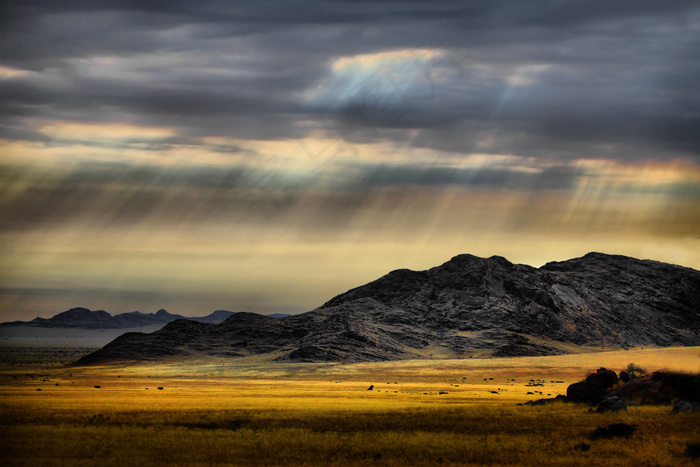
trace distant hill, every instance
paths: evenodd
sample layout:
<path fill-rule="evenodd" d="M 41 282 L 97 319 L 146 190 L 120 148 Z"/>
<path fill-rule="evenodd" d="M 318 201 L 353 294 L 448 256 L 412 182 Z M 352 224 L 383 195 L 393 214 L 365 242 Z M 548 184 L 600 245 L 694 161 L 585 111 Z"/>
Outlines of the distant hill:
<path fill-rule="evenodd" d="M 654 261 L 589 252 L 585 257 L 547 264 L 539 268 L 512 263 L 501 257 L 481 258 L 470 255 L 458 255 L 442 265 L 425 271 L 396 270 L 370 283 L 339 295 L 312 311 L 279 319 L 248 313 L 237 313 L 217 325 L 178 320 L 151 334 L 127 333 L 77 363 L 86 364 L 120 361 L 143 361 L 192 356 L 236 357 L 267 353 L 271 359 L 286 361 L 373 361 L 415 358 L 553 355 L 603 347 L 620 349 L 641 346 L 683 346 L 700 345 L 700 271 Z"/>
<path fill-rule="evenodd" d="M 172 314 L 161 308 L 155 313 L 144 314 L 138 311 L 113 315 L 103 310 L 97 310 L 93 311 L 86 308 L 76 307 L 58 314 L 48 319 L 38 317 L 28 322 L 21 321 L 7 322 L 0 324 L 4 327 L 13 326 L 25 326 L 51 328 L 107 329 L 125 329 L 143 327 L 158 324 L 166 324 L 179 319 L 184 319 L 204 323 L 214 324 L 222 322 L 234 314 L 235 312 L 224 310 L 217 310 L 208 315 L 201 317 L 187 317 L 177 314 Z M 282 317 L 287 315 L 276 314 L 275 317 Z"/>

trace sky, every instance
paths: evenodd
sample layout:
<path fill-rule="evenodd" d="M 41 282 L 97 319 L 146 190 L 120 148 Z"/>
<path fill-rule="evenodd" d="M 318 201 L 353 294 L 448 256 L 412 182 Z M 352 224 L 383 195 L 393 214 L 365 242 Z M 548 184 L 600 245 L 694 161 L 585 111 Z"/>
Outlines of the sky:
<path fill-rule="evenodd" d="M 0 5 L 0 321 L 49 317 L 76 305 L 115 313 L 160 309 L 195 317 L 219 309 L 265 313 L 296 313 L 314 309 L 336 295 L 399 268 L 424 270 L 465 252 L 484 257 L 496 255 L 535 267 L 594 251 L 652 259 L 700 269 L 700 5 L 697 1 L 508 0 L 496 1 L 281 1 L 233 2 L 28 0 Z"/>

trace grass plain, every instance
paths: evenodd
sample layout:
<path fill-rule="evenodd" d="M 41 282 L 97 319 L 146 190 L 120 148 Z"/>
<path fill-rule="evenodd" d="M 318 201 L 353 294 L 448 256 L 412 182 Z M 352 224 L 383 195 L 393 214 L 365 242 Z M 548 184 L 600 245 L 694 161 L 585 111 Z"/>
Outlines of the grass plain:
<path fill-rule="evenodd" d="M 669 406 L 633 406 L 625 413 L 591 414 L 586 406 L 558 403 L 542 406 L 516 406 L 520 402 L 564 394 L 567 386 L 601 366 L 619 371 L 632 362 L 649 370 L 668 369 L 700 373 L 700 347 L 600 352 L 567 356 L 495 359 L 431 360 L 346 364 L 304 364 L 272 363 L 254 358 L 90 367 L 66 367 L 61 364 L 90 349 L 1 349 L 0 356 L 0 464 L 11 465 L 481 465 L 570 466 L 582 465 L 657 466 L 697 465 L 700 459 L 686 455 L 687 446 L 700 442 L 700 413 L 673 414 Z M 637 425 L 631 439 L 591 440 L 589 435 L 598 427 L 620 422 Z"/>

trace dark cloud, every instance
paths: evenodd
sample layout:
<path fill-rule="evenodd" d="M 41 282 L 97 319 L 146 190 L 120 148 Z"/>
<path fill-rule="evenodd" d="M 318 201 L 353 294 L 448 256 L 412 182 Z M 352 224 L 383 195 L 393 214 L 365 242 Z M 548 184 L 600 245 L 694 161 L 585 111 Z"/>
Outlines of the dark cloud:
<path fill-rule="evenodd" d="M 359 177 L 359 182 L 371 186 L 405 186 L 409 185 L 426 186 L 457 186 L 468 189 L 473 188 L 484 188 L 496 190 L 506 187 L 510 190 L 537 191 L 568 189 L 573 186 L 578 176 L 583 175 L 581 170 L 571 167 L 550 167 L 537 171 L 520 171 L 505 167 L 460 168 L 413 165 L 397 165 L 380 164 L 363 168 L 363 175 Z"/>
<path fill-rule="evenodd" d="M 672 0 L 661 3 L 653 0 L 638 1 L 633 4 L 626 4 L 622 2 L 610 2 L 603 0 L 566 0 L 559 2 L 548 2 L 553 8 L 542 8 L 540 16 L 533 18 L 533 22 L 543 24 L 552 27 L 568 28 L 577 25 L 608 21 L 629 20 L 630 18 L 652 16 L 668 16 L 677 14 L 697 7 L 697 3 L 692 0 Z"/>
<path fill-rule="evenodd" d="M 177 126 L 190 135 L 222 135 L 241 138 L 270 139 L 300 137 L 299 120 L 335 121 L 331 130 L 347 140 L 405 139 L 396 129 L 416 129 L 422 132 L 412 143 L 460 153 L 472 151 L 481 131 L 499 132 L 503 137 L 490 151 L 518 152 L 523 139 L 538 142 L 541 151 L 569 144 L 572 157 L 584 157 L 597 144 L 616 144 L 629 150 L 614 155 L 620 158 L 639 157 L 632 144 L 638 140 L 643 151 L 653 145 L 676 156 L 698 157 L 698 101 L 695 82 L 700 82 L 699 45 L 694 30 L 700 18 L 696 1 L 637 2 L 631 7 L 600 1 L 472 2 L 467 6 L 456 6 L 451 2 L 304 2 L 263 2 L 245 6 L 224 2 L 52 2 L 35 1 L 3 6 L 0 57 L 2 65 L 36 72 L 3 79 L 0 85 L 1 133 L 4 138 L 39 140 L 43 138 L 21 126 L 28 117 L 79 121 L 110 120 L 114 114 L 131 115 L 140 123 Z M 385 71 L 362 87 L 328 90 L 344 97 L 310 103 L 305 96 L 330 78 L 332 61 L 341 56 L 435 47 L 446 50 L 448 54 Z M 393 95 L 375 85 L 388 75 L 395 81 Z M 108 66 L 90 62 L 97 57 L 113 57 L 118 63 Z"/>

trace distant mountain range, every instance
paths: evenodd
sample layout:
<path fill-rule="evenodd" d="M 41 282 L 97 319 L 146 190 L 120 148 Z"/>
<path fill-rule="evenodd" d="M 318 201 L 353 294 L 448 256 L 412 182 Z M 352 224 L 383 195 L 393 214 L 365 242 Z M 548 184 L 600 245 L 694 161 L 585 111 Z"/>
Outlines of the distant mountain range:
<path fill-rule="evenodd" d="M 178 320 L 151 334 L 127 333 L 77 363 L 92 364 L 119 361 L 145 361 L 202 356 L 235 357 L 264 354 L 273 361 L 371 361 L 422 358 L 554 355 L 604 347 L 618 349 L 642 346 L 700 346 L 700 272 L 693 269 L 654 261 L 591 252 L 583 257 L 561 262 L 552 262 L 538 268 L 512 263 L 501 257 L 480 258 L 470 255 L 458 255 L 442 265 L 425 271 L 395 270 L 375 281 L 337 296 L 313 311 L 277 319 L 250 313 L 237 313 L 218 324 Z"/>
<path fill-rule="evenodd" d="M 149 326 L 155 324 L 166 324 L 179 319 L 183 319 L 203 323 L 216 324 L 224 321 L 236 313 L 228 310 L 217 310 L 208 315 L 201 317 L 187 317 L 177 314 L 172 314 L 161 308 L 155 313 L 144 314 L 138 311 L 113 315 L 103 310 L 92 311 L 86 308 L 76 307 L 58 314 L 48 319 L 38 317 L 28 322 L 21 321 L 7 322 L 0 324 L 0 326 L 25 326 L 51 328 L 109 329 L 125 329 Z M 273 317 L 283 317 L 288 315 L 280 314 L 267 315 Z"/>

